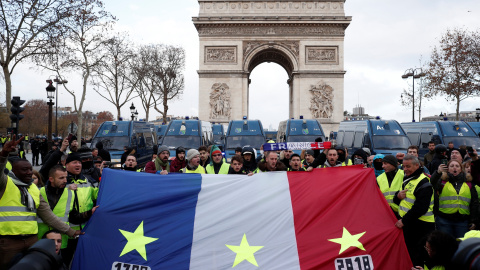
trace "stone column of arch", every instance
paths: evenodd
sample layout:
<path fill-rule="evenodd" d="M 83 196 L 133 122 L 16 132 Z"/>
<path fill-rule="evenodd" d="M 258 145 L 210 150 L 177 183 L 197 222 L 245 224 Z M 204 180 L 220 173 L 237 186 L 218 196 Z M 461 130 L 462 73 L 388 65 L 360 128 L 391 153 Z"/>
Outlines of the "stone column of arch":
<path fill-rule="evenodd" d="M 345 0 L 333 0 L 325 1 L 319 0 L 261 1 L 243 0 L 231 1 L 199 0 L 199 15 L 192 20 L 198 32 L 200 49 L 199 70 L 199 117 L 203 120 L 228 123 L 228 121 L 248 116 L 249 76 L 254 68 L 263 62 L 274 62 L 283 67 L 288 73 L 290 116 L 296 118 L 302 115 L 306 118 L 316 118 L 320 120 L 326 134 L 338 128 L 339 122 L 343 120 L 344 76 L 344 41 L 345 31 L 351 21 L 351 17 L 345 16 L 344 8 Z M 217 95 L 221 91 L 226 92 L 228 88 L 228 95 Z M 220 106 L 223 110 L 219 114 Z"/>

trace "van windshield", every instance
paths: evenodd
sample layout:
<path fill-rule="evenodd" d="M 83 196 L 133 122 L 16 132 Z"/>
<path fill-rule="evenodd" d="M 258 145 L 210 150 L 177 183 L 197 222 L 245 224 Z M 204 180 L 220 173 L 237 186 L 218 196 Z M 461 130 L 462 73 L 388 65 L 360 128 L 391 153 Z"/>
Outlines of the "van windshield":
<path fill-rule="evenodd" d="M 92 140 L 91 145 L 94 146 L 100 141 L 103 143 L 103 148 L 108 151 L 123 151 L 124 147 L 130 145 L 129 141 L 129 137 L 125 136 L 124 137 L 114 136 L 116 137 L 110 136 L 112 137 L 97 137 Z"/>
<path fill-rule="evenodd" d="M 167 136 L 169 135 L 165 136 L 164 137 L 162 144 L 164 146 L 166 146 L 172 149 L 175 149 L 181 146 L 186 149 L 192 149 L 192 148 L 196 149 L 201 145 L 199 136 Z"/>
<path fill-rule="evenodd" d="M 255 148 L 259 149 L 262 144 L 265 143 L 265 138 L 262 136 L 229 136 L 226 141 L 227 149 L 234 149 L 238 147 L 243 147 L 247 145 L 249 145 Z"/>
<path fill-rule="evenodd" d="M 405 150 L 406 149 L 410 146 L 410 142 L 408 138 L 405 136 L 393 136 L 395 135 L 380 136 L 376 135 L 378 136 L 373 136 L 373 145 L 375 149 L 383 149 L 392 150 L 401 149 Z"/>
<path fill-rule="evenodd" d="M 297 136 L 288 136 L 287 141 L 288 142 L 315 142 L 315 139 L 321 136 L 319 135 L 313 135 L 309 136 L 305 135 L 301 135 Z M 322 139 L 323 141 L 323 138 Z"/>
<path fill-rule="evenodd" d="M 452 142 L 454 143 L 454 147 L 458 147 L 457 148 L 462 145 L 470 146 L 476 149 L 480 147 L 480 138 L 476 137 L 465 137 L 458 136 L 454 137 L 444 137 L 444 141 L 446 145 L 448 142 Z"/>

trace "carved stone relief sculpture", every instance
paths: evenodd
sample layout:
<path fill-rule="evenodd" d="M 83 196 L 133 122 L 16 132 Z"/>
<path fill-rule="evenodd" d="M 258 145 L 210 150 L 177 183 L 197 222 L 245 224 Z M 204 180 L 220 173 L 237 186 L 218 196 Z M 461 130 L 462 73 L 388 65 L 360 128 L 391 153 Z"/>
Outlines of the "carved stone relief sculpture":
<path fill-rule="evenodd" d="M 210 119 L 228 119 L 231 114 L 230 98 L 231 94 L 230 93 L 229 86 L 225 83 L 216 83 L 212 85 L 212 90 L 210 94 Z"/>
<path fill-rule="evenodd" d="M 311 85 L 311 89 L 309 91 L 311 92 L 312 96 L 310 110 L 313 118 L 331 118 L 333 111 L 333 88 L 321 80 L 317 85 Z"/>
<path fill-rule="evenodd" d="M 236 47 L 205 47 L 205 62 L 208 63 L 236 63 Z"/>
<path fill-rule="evenodd" d="M 337 64 L 338 62 L 338 48 L 336 47 L 306 47 L 306 63 L 309 64 L 317 64 L 321 63 L 330 64 Z"/>

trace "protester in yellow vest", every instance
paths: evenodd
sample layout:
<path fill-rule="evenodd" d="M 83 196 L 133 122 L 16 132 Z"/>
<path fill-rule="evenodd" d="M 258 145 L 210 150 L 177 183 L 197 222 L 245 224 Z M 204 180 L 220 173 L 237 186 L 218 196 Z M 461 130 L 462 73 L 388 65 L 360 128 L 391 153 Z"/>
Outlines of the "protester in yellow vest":
<path fill-rule="evenodd" d="M 394 203 L 399 205 L 399 215 L 402 218 L 395 223 L 396 228 L 403 229 L 405 242 L 411 258 L 414 265 L 422 265 L 423 262 L 419 256 L 423 247 L 418 241 L 435 229 L 433 209 L 433 188 L 429 181 L 429 178 L 425 175 L 418 159 L 414 156 L 410 155 L 406 155 L 403 162 L 404 174 L 404 180 L 402 186 L 402 190 L 396 193 L 394 199 Z"/>
<path fill-rule="evenodd" d="M 404 171 L 397 168 L 397 159 L 392 155 L 386 155 L 383 159 L 383 168 L 385 172 L 377 177 L 377 183 L 381 191 L 397 218 L 400 219 L 399 213 L 399 205 L 394 203 L 394 197 L 396 193 L 402 190 L 402 186 L 404 175 Z"/>
<path fill-rule="evenodd" d="M 463 165 L 458 160 L 450 160 L 447 165 L 441 164 L 432 176 L 431 181 L 435 191 L 436 202 L 434 207 L 436 218 L 436 223 L 437 229 L 450 234 L 456 238 L 462 237 L 470 230 L 475 228 L 479 221 L 479 203 L 477 191 L 472 181 L 471 175 L 464 173 Z"/>
<path fill-rule="evenodd" d="M 86 222 L 96 210 L 97 206 L 86 212 L 80 213 L 76 210 L 72 211 L 75 199 L 75 192 L 65 187 L 67 182 L 67 171 L 62 165 L 56 165 L 49 171 L 49 178 L 46 186 L 40 189 L 40 193 L 45 200 L 49 205 L 54 214 L 60 218 L 64 222 L 69 226 L 69 222 L 80 224 Z M 38 238 L 41 239 L 47 231 L 52 230 L 50 226 L 46 225 L 42 220 L 38 220 Z M 63 234 L 62 235 L 62 244 L 61 248 L 63 249 L 67 247 L 68 236 Z"/>
<path fill-rule="evenodd" d="M 186 158 L 187 162 L 187 166 L 180 171 L 180 172 L 185 173 L 193 173 L 204 174 L 206 173 L 204 167 L 200 166 L 200 154 L 198 150 L 194 149 L 189 149 L 191 150 L 188 150 Z"/>
<path fill-rule="evenodd" d="M 27 160 L 19 159 L 12 161 L 12 169 L 8 176 L 4 174 L 6 159 L 9 153 L 15 151 L 16 145 L 21 144 L 21 139 L 16 141 L 14 136 L 13 140 L 6 143 L 0 153 L 0 217 L 2 221 L 0 223 L 0 240 L 2 243 L 0 246 L 0 269 L 7 269 L 8 265 L 13 257 L 20 252 L 24 252 L 37 241 L 38 226 L 37 225 L 37 216 L 41 218 L 45 223 L 59 231 L 73 237 L 82 234 L 82 232 L 73 230 L 56 216 L 51 211 L 47 202 L 40 196 L 40 192 L 36 185 L 32 185 L 32 165 Z"/>
<path fill-rule="evenodd" d="M 221 151 L 218 146 L 214 145 L 213 145 L 211 149 L 211 151 L 210 155 L 211 159 L 210 164 L 206 166 L 206 173 L 209 174 L 228 174 L 228 173 L 230 166 L 229 164 L 223 161 L 223 156 Z"/>

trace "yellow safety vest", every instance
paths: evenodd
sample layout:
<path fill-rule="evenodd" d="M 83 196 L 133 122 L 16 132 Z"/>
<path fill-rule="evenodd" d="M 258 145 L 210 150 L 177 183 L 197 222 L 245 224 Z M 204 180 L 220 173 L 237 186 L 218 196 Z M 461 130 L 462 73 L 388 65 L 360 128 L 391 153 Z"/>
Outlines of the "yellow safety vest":
<path fill-rule="evenodd" d="M 0 141 L 3 145 L 7 140 L 7 137 L 1 137 L 0 140 L 2 141 Z"/>
<path fill-rule="evenodd" d="M 230 168 L 230 164 L 223 162 L 225 163 L 222 163 L 221 167 L 218 173 L 219 174 L 228 174 L 229 168 Z M 209 164 L 206 167 L 206 173 L 209 174 L 215 174 L 214 168 L 213 165 Z"/>
<path fill-rule="evenodd" d="M 391 186 L 389 186 L 388 179 L 386 175 L 386 173 L 383 173 L 377 177 L 377 182 L 379 186 L 380 190 L 393 210 L 398 213 L 399 207 L 399 205 L 395 204 L 393 201 L 396 192 L 401 191 L 403 182 L 404 172 L 403 170 L 397 170 L 397 172 L 391 184 Z"/>
<path fill-rule="evenodd" d="M 439 197 L 439 211 L 446 214 L 453 214 L 458 212 L 464 215 L 469 215 L 470 211 L 469 207 L 471 199 L 471 194 L 469 186 L 465 183 L 463 183 L 458 194 L 453 185 L 449 182 L 447 182 L 444 187 Z"/>
<path fill-rule="evenodd" d="M 12 169 L 12 165 L 8 160 L 5 167 L 5 168 L 9 170 L 10 172 Z"/>
<path fill-rule="evenodd" d="M 445 270 L 445 267 L 443 266 L 435 266 L 430 270 Z M 425 264 L 424 266 L 424 270 L 429 270 L 429 269 Z"/>
<path fill-rule="evenodd" d="M 429 179 L 423 174 L 414 180 L 412 180 L 406 185 L 405 189 L 409 190 L 406 193 L 406 198 L 402 200 L 399 206 L 399 213 L 400 217 L 402 217 L 411 209 L 414 204 L 416 199 L 414 195 L 414 192 L 417 186 L 424 178 L 425 178 Z M 434 220 L 433 207 L 434 202 L 434 198 L 433 193 L 432 195 L 429 207 L 427 212 L 418 219 L 427 222 L 435 222 Z"/>
<path fill-rule="evenodd" d="M 199 165 L 196 170 L 188 170 L 187 167 L 181 169 L 180 171 L 183 173 L 193 173 L 204 174 L 206 173 L 204 167 L 203 167 Z"/>
<path fill-rule="evenodd" d="M 79 208 L 78 212 L 82 213 L 91 210 L 93 207 L 93 200 L 96 200 L 98 196 L 98 188 L 92 186 L 90 182 L 86 179 L 77 179 L 72 181 L 73 184 L 74 182 L 77 186 L 77 192 L 76 194 L 78 198 Z M 74 224 L 70 224 L 70 227 L 75 230 L 80 230 L 80 225 Z M 82 226 L 84 225 L 83 223 Z"/>
<path fill-rule="evenodd" d="M 18 187 L 14 183 L 12 179 L 8 176 L 7 184 L 3 195 L 0 199 L 0 235 L 30 235 L 37 234 L 38 230 L 36 212 L 40 203 L 40 193 L 36 185 L 32 184 L 28 187 L 28 191 L 34 200 L 35 208 L 32 212 L 26 206 L 21 203 L 21 193 Z"/>
<path fill-rule="evenodd" d="M 68 189 L 69 188 L 65 188 L 59 200 L 54 208 L 52 212 L 64 222 L 64 223 L 69 224 L 68 220 L 70 212 L 73 208 L 74 192 Z M 38 221 L 38 238 L 41 239 L 47 231 L 54 229 L 45 224 L 41 219 L 37 219 Z M 67 247 L 68 240 L 68 236 L 62 233 L 62 249 Z M 47 193 L 46 195 L 45 187 L 41 187 L 40 193 L 43 197 L 48 204 Z"/>
<path fill-rule="evenodd" d="M 352 163 L 351 159 L 348 159 L 347 162 L 348 163 L 342 162 L 342 166 L 349 166 L 354 164 Z"/>

